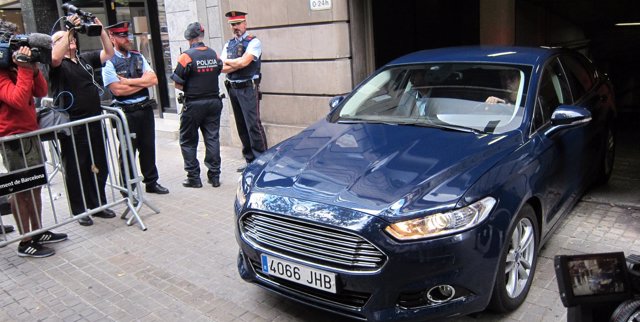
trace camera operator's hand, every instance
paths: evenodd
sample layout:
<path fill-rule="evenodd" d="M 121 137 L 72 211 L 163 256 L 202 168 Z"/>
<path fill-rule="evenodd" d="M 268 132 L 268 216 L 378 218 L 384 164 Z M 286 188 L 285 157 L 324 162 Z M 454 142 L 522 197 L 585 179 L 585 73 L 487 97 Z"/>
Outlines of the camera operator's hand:
<path fill-rule="evenodd" d="M 76 14 L 74 14 L 72 15 L 67 17 L 67 20 L 76 27 L 81 26 L 82 22 L 81 18 Z"/>
<path fill-rule="evenodd" d="M 93 18 L 93 23 L 97 24 L 98 25 L 103 26 L 102 22 L 96 17 Z"/>
<path fill-rule="evenodd" d="M 18 50 L 13 52 L 12 58 L 14 63 L 19 67 L 32 68 L 36 64 L 29 62 L 29 61 L 31 57 L 31 51 L 29 47 L 25 46 L 21 46 Z"/>

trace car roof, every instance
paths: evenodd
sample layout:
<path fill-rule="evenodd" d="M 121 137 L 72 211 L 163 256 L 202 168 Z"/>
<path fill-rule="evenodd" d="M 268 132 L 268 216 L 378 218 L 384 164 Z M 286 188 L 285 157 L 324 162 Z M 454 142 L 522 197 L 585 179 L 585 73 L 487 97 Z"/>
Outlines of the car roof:
<path fill-rule="evenodd" d="M 414 52 L 398 58 L 388 63 L 386 66 L 434 62 L 480 62 L 535 65 L 543 62 L 549 57 L 561 52 L 565 50 L 558 48 L 536 47 L 500 46 L 465 46 L 463 47 L 453 47 L 425 50 Z"/>

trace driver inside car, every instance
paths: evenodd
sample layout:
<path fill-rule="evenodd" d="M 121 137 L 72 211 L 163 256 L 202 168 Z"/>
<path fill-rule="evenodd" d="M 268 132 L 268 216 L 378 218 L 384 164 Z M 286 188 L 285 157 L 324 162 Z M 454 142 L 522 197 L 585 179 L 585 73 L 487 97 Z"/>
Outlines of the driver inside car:
<path fill-rule="evenodd" d="M 418 115 L 422 116 L 426 115 L 426 110 L 428 105 L 428 101 L 431 95 L 431 90 L 428 78 L 427 70 L 413 70 L 410 76 L 409 75 L 410 88 L 403 96 L 400 101 L 398 107 L 394 113 L 395 115 L 406 116 Z"/>
<path fill-rule="evenodd" d="M 515 104 L 517 97 L 520 80 L 520 73 L 515 70 L 504 70 L 499 72 L 501 87 L 504 92 L 504 97 L 489 96 L 485 101 L 485 103 L 490 104 Z"/>

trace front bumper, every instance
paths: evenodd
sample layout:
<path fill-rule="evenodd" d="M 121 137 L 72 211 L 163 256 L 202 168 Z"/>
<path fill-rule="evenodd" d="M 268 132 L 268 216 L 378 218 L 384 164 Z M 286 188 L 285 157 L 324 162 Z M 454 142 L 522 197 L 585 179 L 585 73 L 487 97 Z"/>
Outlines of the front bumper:
<path fill-rule="evenodd" d="M 333 269 L 324 263 L 298 259 L 293 255 L 283 253 L 244 237 L 241 231 L 242 216 L 237 217 L 238 222 L 236 234 L 240 249 L 238 260 L 238 270 L 243 279 L 289 298 L 312 306 L 356 319 L 372 321 L 415 321 L 463 315 L 483 310 L 488 304 L 494 284 L 500 249 L 504 242 L 500 237 L 504 235 L 491 225 L 490 220 L 471 230 L 457 234 L 428 240 L 399 243 L 382 231 L 387 223 L 377 217 L 362 213 L 350 211 L 348 220 L 344 220 L 344 213 L 334 218 L 327 218 L 326 212 L 321 219 L 312 212 L 296 212 L 293 207 L 289 213 L 277 215 L 306 221 L 315 225 L 336 228 L 353 233 L 368 241 L 387 256 L 382 266 L 371 271 L 346 271 L 342 269 Z M 263 253 L 315 268 L 336 273 L 337 293 L 333 294 L 301 285 L 263 273 L 261 269 L 260 257 Z M 444 303 L 433 303 L 426 299 L 426 292 L 433 287 L 442 284 L 452 285 L 456 290 L 456 296 Z M 260 211 L 269 211 L 268 207 L 258 207 Z M 288 199 L 289 205 L 296 202 Z"/>

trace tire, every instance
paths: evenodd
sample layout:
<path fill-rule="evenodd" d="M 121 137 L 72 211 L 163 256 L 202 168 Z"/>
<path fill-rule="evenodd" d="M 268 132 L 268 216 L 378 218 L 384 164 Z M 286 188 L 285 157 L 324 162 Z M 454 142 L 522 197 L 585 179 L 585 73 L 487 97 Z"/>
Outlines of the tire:
<path fill-rule="evenodd" d="M 530 288 L 534 275 L 537 263 L 539 236 L 538 224 L 536 218 L 535 212 L 530 205 L 525 204 L 516 217 L 514 224 L 507 235 L 510 236 L 509 240 L 501 253 L 496 280 L 489 305 L 490 309 L 497 312 L 507 312 L 512 311 L 519 307 L 525 300 Z"/>
<path fill-rule="evenodd" d="M 606 136 L 604 140 L 603 145 L 602 155 L 599 162 L 598 166 L 598 170 L 595 181 L 595 185 L 597 186 L 606 184 L 609 180 L 613 171 L 615 156 L 616 139 L 613 127 L 610 123 L 606 130 Z"/>
<path fill-rule="evenodd" d="M 610 319 L 610 322 L 633 322 L 640 321 L 640 300 L 635 299 L 633 300 L 628 300 L 620 304 L 615 310 Z"/>

